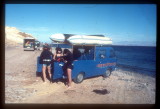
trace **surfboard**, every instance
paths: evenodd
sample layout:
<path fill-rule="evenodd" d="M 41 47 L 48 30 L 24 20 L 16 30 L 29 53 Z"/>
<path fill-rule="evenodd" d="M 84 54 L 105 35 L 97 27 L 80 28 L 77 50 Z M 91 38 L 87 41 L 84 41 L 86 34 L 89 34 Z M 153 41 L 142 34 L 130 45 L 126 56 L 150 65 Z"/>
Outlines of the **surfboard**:
<path fill-rule="evenodd" d="M 52 41 L 59 42 L 64 42 L 65 40 L 65 38 L 64 34 L 57 33 L 59 34 L 54 34 L 50 36 L 50 38 Z"/>
<path fill-rule="evenodd" d="M 83 45 L 81 44 L 90 45 L 105 45 L 112 44 L 112 39 L 108 37 L 103 36 L 99 36 L 93 35 L 92 36 L 88 35 L 74 35 L 76 36 L 72 36 L 67 39 L 71 44 L 76 45 Z"/>

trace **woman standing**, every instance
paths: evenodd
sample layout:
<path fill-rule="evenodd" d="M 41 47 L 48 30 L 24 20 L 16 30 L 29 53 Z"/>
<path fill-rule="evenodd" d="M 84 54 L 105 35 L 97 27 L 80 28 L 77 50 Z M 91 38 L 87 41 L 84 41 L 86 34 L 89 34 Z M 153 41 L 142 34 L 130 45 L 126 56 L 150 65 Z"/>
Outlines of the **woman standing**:
<path fill-rule="evenodd" d="M 67 49 L 64 49 L 63 53 L 64 57 L 64 64 L 65 62 L 64 66 L 64 70 L 67 74 L 68 80 L 68 88 L 72 87 L 71 86 L 72 80 L 71 72 L 72 73 L 73 66 L 72 62 L 73 64 L 73 56 L 71 52 Z"/>
<path fill-rule="evenodd" d="M 59 62 L 63 61 L 62 55 L 63 57 L 62 50 L 61 48 L 56 48 L 56 53 L 53 58 L 55 61 Z"/>

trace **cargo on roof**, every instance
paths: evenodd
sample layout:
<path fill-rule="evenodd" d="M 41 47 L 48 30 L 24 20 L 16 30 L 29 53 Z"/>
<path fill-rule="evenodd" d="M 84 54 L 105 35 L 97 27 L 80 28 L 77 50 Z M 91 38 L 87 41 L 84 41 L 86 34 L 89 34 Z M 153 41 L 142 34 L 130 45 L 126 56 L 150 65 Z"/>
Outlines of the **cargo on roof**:
<path fill-rule="evenodd" d="M 55 34 L 51 35 L 50 39 L 55 42 L 63 43 L 68 44 L 79 45 L 83 45 L 81 44 L 86 45 L 111 45 L 112 43 L 112 39 L 103 35 L 82 35 L 68 34 L 64 34 L 58 33 L 60 34 Z"/>

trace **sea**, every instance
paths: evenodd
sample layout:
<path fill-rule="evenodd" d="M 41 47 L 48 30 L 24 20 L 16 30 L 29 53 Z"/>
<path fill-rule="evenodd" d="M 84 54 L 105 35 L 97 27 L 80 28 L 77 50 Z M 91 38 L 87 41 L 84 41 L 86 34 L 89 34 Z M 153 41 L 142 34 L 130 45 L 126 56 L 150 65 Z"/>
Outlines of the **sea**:
<path fill-rule="evenodd" d="M 156 76 L 156 47 L 146 46 L 113 46 L 113 48 L 114 48 L 117 59 L 117 68 L 120 69 L 128 69 L 128 70 L 136 72 L 141 74 L 148 75 L 154 77 Z"/>

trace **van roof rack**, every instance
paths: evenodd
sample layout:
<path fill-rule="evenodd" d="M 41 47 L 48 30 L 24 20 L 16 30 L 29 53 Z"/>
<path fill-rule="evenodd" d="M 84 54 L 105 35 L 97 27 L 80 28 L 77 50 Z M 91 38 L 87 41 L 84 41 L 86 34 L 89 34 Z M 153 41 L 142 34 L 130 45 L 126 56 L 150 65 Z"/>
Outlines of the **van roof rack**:
<path fill-rule="evenodd" d="M 104 35 L 86 35 L 89 36 L 97 36 L 104 37 Z"/>

